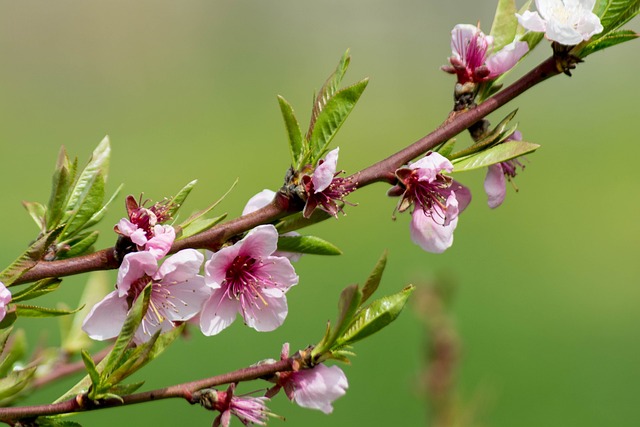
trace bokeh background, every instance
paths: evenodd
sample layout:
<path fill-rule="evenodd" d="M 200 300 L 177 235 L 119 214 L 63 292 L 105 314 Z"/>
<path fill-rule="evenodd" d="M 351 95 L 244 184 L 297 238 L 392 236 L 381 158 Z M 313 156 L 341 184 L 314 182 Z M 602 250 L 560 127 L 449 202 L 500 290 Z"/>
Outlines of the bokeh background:
<path fill-rule="evenodd" d="M 275 96 L 280 93 L 292 103 L 302 124 L 307 122 L 313 95 L 348 47 L 354 59 L 346 83 L 368 76 L 372 79 L 360 103 L 334 142 L 341 147 L 340 166 L 351 173 L 395 152 L 435 128 L 450 110 L 454 79 L 439 70 L 449 54 L 449 33 L 455 23 L 477 23 L 488 32 L 496 1 L 360 0 L 311 2 L 304 0 L 149 1 L 1 0 L 0 5 L 0 187 L 2 191 L 0 264 L 7 265 L 38 232 L 19 202 L 48 200 L 51 174 L 60 145 L 85 162 L 94 146 L 108 133 L 113 149 L 109 189 L 125 182 L 125 189 L 103 224 L 99 248 L 113 245 L 112 225 L 124 214 L 123 195 L 143 193 L 154 200 L 172 194 L 195 177 L 200 182 L 183 210 L 200 209 L 219 197 L 239 177 L 239 184 L 217 211 L 238 215 L 246 199 L 263 188 L 277 189 L 288 166 L 288 148 Z M 409 283 L 421 284 L 442 276 L 456 284 L 453 314 L 463 344 L 457 393 L 462 410 L 483 426 L 640 426 L 640 303 L 638 246 L 640 236 L 638 105 L 639 41 L 590 56 L 571 78 L 559 76 L 534 89 L 492 116 L 494 123 L 514 108 L 525 139 L 543 145 L 516 180 L 520 193 L 510 190 L 505 205 L 491 212 L 482 191 L 483 173 L 468 173 L 457 176 L 474 189 L 474 201 L 460 219 L 454 246 L 443 255 L 426 254 L 409 241 L 408 214 L 391 221 L 395 200 L 387 198 L 382 184 L 366 188 L 349 197 L 360 204 L 344 216 L 307 230 L 337 244 L 345 255 L 332 259 L 306 256 L 296 266 L 302 280 L 289 294 L 290 310 L 286 325 L 271 334 L 259 334 L 238 322 L 216 338 L 204 338 L 195 330 L 191 339 L 170 349 L 147 370 L 145 389 L 201 378 L 277 356 L 283 341 L 298 349 L 319 341 L 326 321 L 335 317 L 338 294 L 345 285 L 362 282 L 383 250 L 389 249 L 389 264 L 379 293 L 393 293 Z M 418 382 L 425 357 L 425 332 L 417 314 L 408 308 L 391 328 L 358 345 L 352 365 L 344 367 L 351 384 L 347 395 L 336 402 L 333 415 L 298 408 L 279 396 L 269 406 L 288 420 L 271 420 L 269 425 L 342 426 L 427 425 L 426 404 Z M 138 425 L 210 425 L 215 415 L 176 400 L 80 415 L 74 419 L 87 426 Z M 54 321 L 23 322 L 34 341 L 55 344 L 59 338 Z M 55 298 L 75 305 L 85 277 L 67 279 Z M 27 403 L 47 403 L 77 379 L 29 396 Z M 520 75 L 550 54 L 542 45 L 513 74 Z"/>

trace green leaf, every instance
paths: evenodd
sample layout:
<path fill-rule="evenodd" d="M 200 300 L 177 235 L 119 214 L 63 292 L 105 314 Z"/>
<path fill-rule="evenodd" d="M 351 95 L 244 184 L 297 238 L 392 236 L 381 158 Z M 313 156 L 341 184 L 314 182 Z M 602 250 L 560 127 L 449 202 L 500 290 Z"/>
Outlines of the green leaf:
<path fill-rule="evenodd" d="M 518 21 L 515 15 L 517 11 L 515 0 L 499 0 L 490 33 L 494 38 L 493 51 L 498 52 L 505 46 L 513 41 L 515 37 L 518 24 Z"/>
<path fill-rule="evenodd" d="M 516 130 L 517 126 L 513 126 L 509 127 L 510 122 L 512 121 L 518 110 L 514 110 L 482 139 L 466 149 L 461 150 L 449 156 L 449 159 L 452 160 L 467 156 L 477 152 L 485 150 L 487 147 L 498 144 L 509 137 Z"/>
<path fill-rule="evenodd" d="M 60 150 L 57 161 L 55 170 L 52 179 L 52 188 L 47 209 L 46 228 L 51 229 L 57 226 L 64 213 L 64 208 L 67 200 L 70 195 L 69 190 L 75 176 L 76 164 L 70 162 L 65 149 L 63 145 Z"/>
<path fill-rule="evenodd" d="M 11 326 L 7 328 L 5 328 L 0 330 L 0 354 L 1 356 L 4 351 L 5 347 L 12 331 L 13 331 L 13 327 Z M 1 374 L 0 377 L 2 376 Z"/>
<path fill-rule="evenodd" d="M 39 259 L 40 260 L 52 243 L 62 231 L 62 227 L 59 227 L 42 235 L 34 242 L 30 246 L 22 255 L 0 273 L 0 281 L 6 285 L 4 286 L 9 286 L 19 278 L 27 271 L 34 267 Z"/>
<path fill-rule="evenodd" d="M 292 107 L 282 96 L 277 96 L 280 108 L 284 121 L 289 141 L 289 147 L 294 169 L 299 170 L 302 165 L 300 163 L 304 154 L 305 148 L 301 130 Z"/>
<path fill-rule="evenodd" d="M 325 82 L 316 97 L 314 103 L 308 131 L 306 137 L 307 142 L 311 140 L 311 136 L 315 128 L 315 125 L 319 115 L 324 109 L 328 102 L 335 94 L 348 68 L 350 61 L 349 50 L 346 50 L 337 67 Z"/>
<path fill-rule="evenodd" d="M 83 350 L 81 352 L 82 359 L 87 370 L 90 379 L 92 384 L 92 388 L 89 394 L 89 399 L 95 400 L 95 397 L 91 396 L 97 391 L 100 384 L 100 375 L 97 370 L 96 366 L 90 354 L 87 351 Z"/>
<path fill-rule="evenodd" d="M 144 385 L 144 381 L 134 383 L 130 384 L 119 384 L 114 386 L 110 388 L 110 392 L 114 394 L 119 396 L 123 396 L 134 393 L 137 390 L 143 385 Z"/>
<path fill-rule="evenodd" d="M 170 203 L 169 208 L 167 212 L 170 217 L 174 217 L 175 215 L 182 206 L 184 202 L 197 183 L 197 180 L 193 180 L 184 186 L 175 196 L 170 199 Z"/>
<path fill-rule="evenodd" d="M 315 209 L 309 218 L 304 218 L 303 213 L 297 213 L 289 216 L 281 220 L 276 224 L 276 228 L 280 234 L 282 234 L 300 229 L 326 220 L 331 217 L 331 215 L 319 209 Z"/>
<path fill-rule="evenodd" d="M 322 255 L 340 255 L 343 253 L 335 245 L 316 236 L 279 236 L 278 243 L 278 250 L 288 252 L 309 254 Z"/>
<path fill-rule="evenodd" d="M 396 319 L 404 307 L 408 298 L 415 288 L 412 284 L 396 294 L 385 297 L 374 301 L 367 307 L 359 312 L 353 320 L 344 334 L 338 338 L 335 344 L 339 347 L 350 345 L 367 337 L 379 331 L 388 325 Z"/>
<path fill-rule="evenodd" d="M 45 222 L 46 210 L 45 206 L 40 203 L 36 202 L 29 202 L 23 201 L 22 203 L 26 210 L 27 210 L 31 217 L 39 228 L 40 231 L 46 231 L 46 226 Z"/>
<path fill-rule="evenodd" d="M 327 101 L 324 107 L 317 117 L 314 128 L 309 138 L 309 143 L 311 152 L 311 163 L 315 165 L 320 158 L 324 155 L 327 150 L 328 146 L 335 135 L 353 109 L 362 94 L 368 83 L 368 79 L 364 79 L 352 86 L 346 88 L 339 91 Z"/>
<path fill-rule="evenodd" d="M 82 427 L 81 424 L 71 421 L 59 418 L 60 417 L 38 417 L 34 423 L 39 427 Z"/>
<path fill-rule="evenodd" d="M 83 307 L 80 311 L 69 317 L 63 317 L 59 318 L 61 335 L 61 348 L 68 354 L 75 354 L 84 348 L 89 348 L 93 342 L 81 328 L 84 320 L 90 311 L 98 302 L 102 300 L 112 286 L 108 274 L 104 271 L 96 271 L 90 273 L 84 286 L 82 295 L 78 304 Z"/>
<path fill-rule="evenodd" d="M 29 385 L 34 375 L 37 368 L 36 366 L 18 370 L 14 370 L 8 373 L 6 377 L 0 379 L 0 400 L 4 400 L 16 395 L 26 387 Z M 5 402 L 2 402 L 3 406 L 5 406 Z"/>
<path fill-rule="evenodd" d="M 326 352 L 333 347 L 335 342 L 347 329 L 357 311 L 362 299 L 362 292 L 356 284 L 346 287 L 341 293 L 338 307 L 339 311 L 339 315 L 335 326 L 332 330 L 330 334 L 325 334 L 321 342 L 316 345 L 312 352 L 312 357 L 316 357 Z"/>
<path fill-rule="evenodd" d="M 640 11 L 640 0 L 610 0 L 604 5 L 599 5 L 600 19 L 601 23 L 604 29 L 602 33 L 602 37 L 606 36 L 613 30 L 617 29 L 635 17 Z"/>
<path fill-rule="evenodd" d="M 65 214 L 62 222 L 66 222 L 77 214 L 84 202 L 99 175 L 102 181 L 102 189 L 104 192 L 104 183 L 107 179 L 110 153 L 110 145 L 108 136 L 106 136 L 96 148 L 93 152 L 92 156 L 87 165 L 80 173 L 75 181 L 65 208 Z"/>
<path fill-rule="evenodd" d="M 37 306 L 30 305 L 16 304 L 16 314 L 20 317 L 26 317 L 41 318 L 54 317 L 68 315 L 76 313 L 82 309 L 82 306 L 74 310 L 59 309 L 55 309 Z"/>
<path fill-rule="evenodd" d="M 92 252 L 92 249 L 99 236 L 99 231 L 96 230 L 88 233 L 83 233 L 75 237 L 70 241 L 68 243 L 71 249 L 64 251 L 59 251 L 57 259 L 64 259 L 71 258 L 82 255 Z"/>
<path fill-rule="evenodd" d="M 54 291 L 58 289 L 60 284 L 62 280 L 58 278 L 46 278 L 36 282 L 36 283 L 12 295 L 12 302 L 16 302 L 28 300 L 36 298 Z"/>
<path fill-rule="evenodd" d="M 226 213 L 222 215 L 214 218 L 199 218 L 190 222 L 186 227 L 182 228 L 182 232 L 177 240 L 184 239 L 184 238 L 198 234 L 211 228 L 222 221 L 227 217 Z"/>
<path fill-rule="evenodd" d="M 367 279 L 362 289 L 362 299 L 361 304 L 367 301 L 372 294 L 376 291 L 380 283 L 387 261 L 387 251 L 385 250 L 377 262 L 373 270 Z"/>
<path fill-rule="evenodd" d="M 105 193 L 105 180 L 99 171 L 93 178 L 93 180 L 86 183 L 85 192 L 82 193 L 81 197 L 78 201 L 78 204 L 74 206 L 74 210 L 72 214 L 67 220 L 66 226 L 61 238 L 65 239 L 75 234 L 79 231 L 85 228 L 88 221 L 102 209 Z"/>
<path fill-rule="evenodd" d="M 125 353 L 143 319 L 148 307 L 152 287 L 149 283 L 138 297 L 129 311 L 119 335 L 111 351 L 106 359 L 107 361 L 104 369 L 102 372 L 102 378 L 105 379 L 122 364 Z"/>
<path fill-rule="evenodd" d="M 198 234 L 188 229 L 193 226 L 195 230 L 199 229 L 203 231 L 211 227 L 225 218 L 227 214 L 225 214 L 217 218 L 209 219 L 204 218 L 204 216 L 214 209 L 216 206 L 228 196 L 238 183 L 238 179 L 236 179 L 225 193 L 217 200 L 208 207 L 203 210 L 195 212 L 191 215 L 179 226 L 182 230 L 182 235 L 178 238 L 183 238 L 189 235 Z M 196 223 L 200 223 L 197 226 Z"/>
<path fill-rule="evenodd" d="M 578 57 L 583 58 L 596 52 L 612 46 L 632 40 L 640 37 L 640 34 L 630 30 L 621 30 L 608 33 L 606 36 L 592 41 L 575 53 Z"/>
<path fill-rule="evenodd" d="M 8 375 L 13 369 L 15 363 L 21 360 L 25 357 L 27 350 L 27 342 L 24 330 L 18 329 L 5 343 L 5 350 L 3 353 L 3 358 L 0 364 L 0 378 Z"/>
<path fill-rule="evenodd" d="M 101 221 L 105 215 L 110 205 L 120 193 L 123 187 L 122 183 L 115 191 L 106 203 L 96 212 L 89 219 L 84 225 L 83 228 L 84 229 L 91 227 L 95 225 Z"/>
<path fill-rule="evenodd" d="M 532 152 L 538 149 L 540 145 L 528 142 L 511 140 L 497 145 L 478 153 L 454 160 L 452 162 L 454 166 L 454 172 L 458 172 L 467 171 L 484 167 L 509 160 Z"/>
<path fill-rule="evenodd" d="M 435 149 L 433 150 L 445 157 L 448 157 L 452 152 L 456 142 L 456 141 L 455 137 L 451 139 L 446 141 L 440 145 Z"/>

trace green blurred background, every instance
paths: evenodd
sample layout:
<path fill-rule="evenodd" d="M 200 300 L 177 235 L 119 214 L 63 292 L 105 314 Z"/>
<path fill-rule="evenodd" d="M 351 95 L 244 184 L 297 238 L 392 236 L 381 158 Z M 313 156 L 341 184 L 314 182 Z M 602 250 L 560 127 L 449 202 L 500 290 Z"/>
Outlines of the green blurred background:
<path fill-rule="evenodd" d="M 371 0 L 329 1 L 81 1 L 4 1 L 0 1 L 0 142 L 3 240 L 0 263 L 6 266 L 38 231 L 20 204 L 21 200 L 47 201 L 56 154 L 62 144 L 83 163 L 105 134 L 111 136 L 113 152 L 109 189 L 125 182 L 125 194 L 144 194 L 155 199 L 170 195 L 191 179 L 200 180 L 184 210 L 202 208 L 221 195 L 238 176 L 240 183 L 219 209 L 237 216 L 247 198 L 263 188 L 278 188 L 288 164 L 288 151 L 275 94 L 290 100 L 302 122 L 307 123 L 313 91 L 321 85 L 347 47 L 354 57 L 346 82 L 372 78 L 362 100 L 333 144 L 341 147 L 340 167 L 352 172 L 394 152 L 432 130 L 449 113 L 454 78 L 438 70 L 449 55 L 449 32 L 456 23 L 480 23 L 488 32 L 496 1 Z M 410 242 L 407 214 L 391 220 L 394 203 L 382 185 L 368 187 L 349 197 L 360 204 L 346 215 L 308 230 L 337 244 L 345 253 L 336 259 L 304 257 L 296 266 L 302 280 L 289 294 L 290 310 L 286 324 L 272 334 L 259 334 L 238 322 L 216 338 L 204 338 L 196 330 L 190 340 L 172 348 L 149 368 L 145 390 L 216 374 L 277 355 L 283 341 L 299 349 L 320 339 L 326 320 L 335 318 L 337 295 L 346 284 L 362 282 L 384 248 L 389 249 L 389 264 L 380 293 L 392 293 L 409 283 L 419 284 L 444 275 L 458 285 L 453 309 L 463 344 L 458 390 L 461 403 L 484 426 L 640 426 L 639 258 L 638 136 L 638 41 L 591 56 L 570 78 L 559 76 L 537 87 L 491 117 L 496 122 L 515 107 L 525 139 L 543 145 L 516 179 L 520 192 L 509 191 L 505 205 L 489 211 L 482 189 L 482 172 L 457 176 L 473 188 L 475 199 L 460 220 L 453 247 L 441 256 L 425 253 Z M 270 425 L 342 426 L 425 425 L 426 415 L 417 377 L 423 368 L 425 336 L 417 315 L 407 309 L 393 326 L 356 347 L 352 366 L 345 367 L 351 387 L 331 416 L 298 408 L 279 396 L 269 407 L 288 421 L 271 420 Z M 81 415 L 75 419 L 87 426 L 136 425 L 209 425 L 215 415 L 178 400 Z M 23 322 L 32 336 L 54 345 L 59 335 L 52 322 Z M 121 195 L 103 225 L 99 248 L 113 245 L 112 226 L 124 213 Z M 67 279 L 57 297 L 75 305 L 84 278 Z M 74 381 L 31 395 L 27 403 L 46 403 Z M 549 48 L 541 45 L 514 74 L 519 74 L 549 55 Z"/>

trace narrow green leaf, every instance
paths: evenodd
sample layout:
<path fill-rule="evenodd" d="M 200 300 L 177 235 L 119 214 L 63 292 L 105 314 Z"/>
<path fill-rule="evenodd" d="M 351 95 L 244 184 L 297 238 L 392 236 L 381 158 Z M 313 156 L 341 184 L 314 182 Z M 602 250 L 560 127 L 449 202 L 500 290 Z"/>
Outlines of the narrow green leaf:
<path fill-rule="evenodd" d="M 32 268 L 42 257 L 51 244 L 63 229 L 60 227 L 42 235 L 34 242 L 30 246 L 22 255 L 0 273 L 0 281 L 6 285 L 4 286 L 9 286 L 27 271 Z"/>
<path fill-rule="evenodd" d="M 75 234 L 79 231 L 85 228 L 85 224 L 102 209 L 105 193 L 105 180 L 99 171 L 91 180 L 86 182 L 85 190 L 79 198 L 72 214 L 67 220 L 65 229 L 61 237 L 65 239 Z"/>
<path fill-rule="evenodd" d="M 60 251 L 56 259 L 64 259 L 71 258 L 82 255 L 92 252 L 92 249 L 99 236 L 100 232 L 96 230 L 88 233 L 83 233 L 75 237 L 69 243 L 70 249 L 65 251 Z"/>
<path fill-rule="evenodd" d="M 576 53 L 577 57 L 583 58 L 596 52 L 612 46 L 626 42 L 640 37 L 640 34 L 630 30 L 621 30 L 608 33 L 606 36 L 590 42 Z"/>
<path fill-rule="evenodd" d="M 310 149 L 312 153 L 311 163 L 315 165 L 320 158 L 324 155 L 331 141 L 337 132 L 353 109 L 362 94 L 368 83 L 368 79 L 364 79 L 352 86 L 346 88 L 339 91 L 327 101 L 322 111 L 318 114 L 314 129 L 309 138 Z"/>
<path fill-rule="evenodd" d="M 182 232 L 177 240 L 184 239 L 184 238 L 198 234 L 211 228 L 222 221 L 227 217 L 226 213 L 222 215 L 214 218 L 199 218 L 190 222 L 186 227 L 182 228 Z"/>
<path fill-rule="evenodd" d="M 34 423 L 39 427 L 83 427 L 79 423 L 59 418 L 60 417 L 38 417 Z"/>
<path fill-rule="evenodd" d="M 23 201 L 22 203 L 25 208 L 38 227 L 41 232 L 46 231 L 46 222 L 45 218 L 46 214 L 46 210 L 45 206 L 40 203 L 36 202 L 31 202 Z"/>
<path fill-rule="evenodd" d="M 362 299 L 362 292 L 357 285 L 350 285 L 341 292 L 339 303 L 339 315 L 335 327 L 333 328 L 329 337 L 325 336 L 314 348 L 312 352 L 312 357 L 316 357 L 326 352 L 333 347 L 335 342 L 347 329 L 357 311 Z"/>
<path fill-rule="evenodd" d="M 238 183 L 237 177 L 236 179 L 225 193 L 217 200 L 209 206 L 203 210 L 194 213 L 188 217 L 185 221 L 181 223 L 179 227 L 183 229 L 187 228 L 193 223 L 200 219 L 204 219 L 203 217 L 211 211 L 228 196 Z M 221 217 L 217 217 L 221 220 L 227 215 L 225 214 Z"/>
<path fill-rule="evenodd" d="M 71 163 L 68 157 L 64 146 L 62 146 L 59 153 L 54 173 L 52 179 L 52 187 L 47 210 L 46 228 L 51 229 L 57 226 L 64 213 L 64 207 L 69 196 L 69 190 L 75 176 L 75 165 Z"/>
<path fill-rule="evenodd" d="M 110 145 L 108 136 L 106 136 L 96 148 L 93 152 L 92 156 L 87 165 L 80 173 L 75 181 L 65 208 L 65 214 L 63 218 L 63 222 L 67 222 L 79 209 L 83 205 L 83 201 L 86 197 L 99 174 L 102 178 L 103 190 L 104 188 L 104 183 L 107 179 L 110 153 Z"/>
<path fill-rule="evenodd" d="M 58 289 L 60 284 L 62 280 L 58 278 L 47 278 L 36 282 L 35 284 L 29 286 L 21 291 L 17 292 L 12 295 L 12 302 L 17 302 L 24 301 L 36 298 L 40 296 L 54 291 Z"/>
<path fill-rule="evenodd" d="M 380 283 L 387 262 L 387 258 L 388 252 L 385 250 L 377 262 L 373 270 L 367 279 L 362 289 L 362 298 L 361 305 L 364 304 L 377 289 Z"/>
<path fill-rule="evenodd" d="M 404 307 L 408 298 L 415 288 L 412 284 L 396 294 L 385 297 L 374 301 L 367 307 L 359 312 L 349 326 L 347 331 L 337 339 L 336 344 L 339 347 L 352 344 L 365 338 L 379 331 L 388 325 L 396 319 Z"/>
<path fill-rule="evenodd" d="M 104 217 L 110 205 L 120 193 L 123 187 L 122 183 L 115 191 L 106 203 L 95 213 L 91 217 L 84 225 L 83 228 L 85 229 L 93 226 L 100 222 Z"/>
<path fill-rule="evenodd" d="M 517 11 L 515 0 L 499 0 L 490 33 L 494 38 L 493 51 L 498 52 L 505 46 L 513 41 L 515 37 L 518 24 L 518 21 L 515 15 Z"/>
<path fill-rule="evenodd" d="M 102 372 L 102 378 L 107 378 L 122 364 L 122 360 L 127 348 L 131 342 L 136 332 L 142 321 L 143 317 L 147 310 L 152 287 L 150 283 L 138 297 L 129 311 L 120 333 L 117 338 L 113 348 L 106 359 L 107 361 L 104 369 Z"/>
<path fill-rule="evenodd" d="M 184 186 L 175 196 L 170 199 L 170 203 L 168 213 L 170 217 L 175 217 L 178 211 L 182 206 L 184 202 L 197 183 L 197 180 L 193 180 Z"/>
<path fill-rule="evenodd" d="M 3 354 L 3 358 L 0 364 L 0 378 L 7 376 L 13 369 L 15 363 L 24 359 L 27 351 L 27 342 L 24 330 L 20 329 L 13 334 L 5 344 L 6 350 Z"/>
<path fill-rule="evenodd" d="M 308 131 L 306 137 L 307 142 L 311 140 L 311 136 L 315 128 L 316 122 L 320 114 L 324 109 L 328 102 L 335 94 L 348 68 L 350 61 L 349 50 L 347 50 L 342 57 L 338 65 L 334 71 L 325 82 L 316 97 L 314 103 Z"/>
<path fill-rule="evenodd" d="M 139 389 L 143 384 L 144 386 L 144 381 L 134 383 L 130 384 L 119 384 L 114 386 L 110 388 L 110 392 L 116 395 L 121 396 L 125 396 L 133 393 Z"/>
<path fill-rule="evenodd" d="M 278 101 L 285 125 L 289 141 L 289 147 L 293 166 L 297 171 L 301 167 L 300 163 L 305 149 L 301 130 L 292 107 L 283 97 L 278 95 Z"/>
<path fill-rule="evenodd" d="M 84 320 L 90 311 L 98 302 L 102 300 L 112 286 L 108 274 L 104 271 L 96 271 L 90 273 L 84 286 L 82 295 L 78 304 L 84 308 L 72 316 L 60 318 L 61 347 L 67 354 L 77 354 L 81 349 L 90 347 L 93 342 L 81 328 Z"/>
<path fill-rule="evenodd" d="M 448 157 L 452 152 L 456 142 L 456 138 L 451 138 L 453 139 L 448 140 L 437 147 L 437 148 L 433 150 L 437 152 L 440 154 L 445 157 Z"/>
<path fill-rule="evenodd" d="M 488 147 L 498 144 L 509 137 L 517 129 L 517 125 L 511 126 L 510 125 L 518 110 L 514 110 L 493 129 L 481 140 L 477 142 L 473 145 L 465 149 L 459 151 L 449 156 L 450 160 L 461 158 L 486 149 Z"/>
<path fill-rule="evenodd" d="M 488 166 L 518 157 L 532 152 L 538 149 L 540 145 L 528 142 L 511 140 L 497 145 L 478 153 L 451 161 L 454 166 L 454 172 L 459 172 L 472 170 Z"/>
<path fill-rule="evenodd" d="M 339 248 L 327 241 L 315 236 L 279 236 L 278 243 L 278 250 L 288 252 L 309 254 L 322 255 L 341 255 L 342 253 Z"/>
<path fill-rule="evenodd" d="M 16 304 L 16 314 L 20 317 L 26 317 L 41 318 L 54 317 L 68 315 L 73 314 L 81 310 L 82 306 L 74 310 L 59 309 L 55 309 L 37 306 L 30 305 Z"/>
<path fill-rule="evenodd" d="M 100 384 L 100 375 L 97 370 L 96 366 L 90 354 L 86 350 L 81 350 L 81 356 L 87 371 L 92 384 L 92 392 L 95 392 L 98 388 Z M 92 397 L 90 392 L 89 398 L 95 400 L 95 397 Z"/>
<path fill-rule="evenodd" d="M 4 318 L 0 321 L 0 330 L 5 330 L 12 327 L 12 326 L 15 322 L 17 319 L 17 317 L 14 309 L 6 312 L 6 314 Z"/>
<path fill-rule="evenodd" d="M 331 217 L 331 215 L 319 209 L 315 209 L 309 218 L 304 218 L 301 212 L 289 216 L 281 220 L 276 224 L 276 228 L 280 234 L 282 234 L 304 228 L 319 222 L 321 222 Z"/>
<path fill-rule="evenodd" d="M 3 329 L 0 330 L 0 354 L 1 356 L 4 351 L 5 347 L 12 331 L 13 331 L 13 327 L 11 325 L 10 327 Z M 2 376 L 1 374 L 0 377 Z"/>

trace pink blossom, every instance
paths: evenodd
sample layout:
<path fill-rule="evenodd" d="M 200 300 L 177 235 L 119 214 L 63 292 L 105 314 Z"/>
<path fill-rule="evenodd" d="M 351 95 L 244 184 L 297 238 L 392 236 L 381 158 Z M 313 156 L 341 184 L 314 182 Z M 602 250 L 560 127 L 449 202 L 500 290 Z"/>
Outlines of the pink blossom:
<path fill-rule="evenodd" d="M 509 181 L 517 175 L 516 170 L 516 166 L 524 170 L 524 166 L 519 160 L 519 158 L 515 158 L 489 166 L 487 172 L 484 183 L 484 188 L 488 198 L 488 204 L 490 208 L 494 209 L 502 204 L 506 195 L 506 182 Z M 522 135 L 520 131 L 516 131 L 506 140 L 511 140 L 522 141 Z"/>
<path fill-rule="evenodd" d="M 170 219 L 167 213 L 168 209 L 167 204 L 157 203 L 148 209 L 139 205 L 132 196 L 128 196 L 126 203 L 129 218 L 122 218 L 116 225 L 114 229 L 117 233 L 130 239 L 141 250 L 148 251 L 153 254 L 156 259 L 161 259 L 168 253 L 175 239 L 175 231 L 173 227 L 168 225 L 161 225 L 161 223 Z"/>
<path fill-rule="evenodd" d="M 471 200 L 470 190 L 442 173 L 452 173 L 453 167 L 450 161 L 438 153 L 429 151 L 426 156 L 411 164 L 396 171 L 396 175 L 400 182 L 400 187 L 391 189 L 389 194 L 394 194 L 399 191 L 403 191 L 401 200 L 397 209 L 401 212 L 406 211 L 413 203 L 412 219 L 410 225 L 411 239 L 427 252 L 441 253 L 453 244 L 453 233 L 457 225 L 458 215 L 464 210 Z"/>
<path fill-rule="evenodd" d="M 276 195 L 276 192 L 268 189 L 264 189 L 249 199 L 243 210 L 242 215 L 246 215 L 266 206 L 271 203 Z M 297 262 L 302 257 L 302 253 L 282 251 L 276 251 L 272 256 L 279 256 L 288 258 L 291 262 Z M 281 233 L 281 236 L 300 236 L 300 234 L 296 232 Z"/>
<path fill-rule="evenodd" d="M 452 55 L 449 59 L 450 65 L 441 67 L 446 72 L 457 75 L 459 84 L 464 84 L 468 82 L 479 83 L 497 78 L 515 66 L 520 59 L 529 51 L 527 42 L 514 41 L 495 53 L 492 53 L 493 37 L 485 35 L 478 27 L 467 24 L 458 24 L 453 28 L 451 44 Z"/>
<path fill-rule="evenodd" d="M 267 418 L 270 414 L 268 409 L 265 404 L 267 397 L 242 397 L 234 395 L 235 388 L 235 384 L 231 384 L 225 392 L 214 390 L 213 402 L 210 403 L 211 409 L 219 411 L 220 415 L 214 420 L 213 427 L 229 427 L 231 416 L 235 416 L 246 426 L 253 424 L 265 426 Z"/>
<path fill-rule="evenodd" d="M 338 212 L 342 212 L 342 207 L 338 203 L 344 203 L 344 197 L 355 190 L 356 186 L 350 179 L 338 177 L 337 166 L 339 147 L 328 153 L 325 158 L 319 161 L 312 175 L 304 175 L 302 181 L 307 194 L 307 198 L 303 212 L 303 216 L 308 218 L 316 208 L 320 208 L 336 218 Z"/>
<path fill-rule="evenodd" d="M 598 16 L 592 12 L 597 0 L 535 0 L 537 12 L 525 11 L 522 15 L 516 14 L 518 21 L 525 29 L 535 32 L 544 32 L 546 37 L 550 40 L 566 46 L 572 46 L 588 40 L 594 35 L 603 32 L 603 27 Z"/>
<path fill-rule="evenodd" d="M 278 233 L 273 225 L 262 225 L 253 229 L 241 240 L 232 246 L 226 247 L 213 254 L 211 258 L 205 265 L 205 282 L 213 291 L 211 296 L 204 306 L 200 315 L 200 328 L 205 335 L 216 335 L 232 323 L 239 312 L 242 316 L 245 323 L 258 331 L 272 331 L 283 323 L 288 311 L 285 294 L 290 287 L 298 283 L 298 276 L 287 258 L 274 256 L 277 247 Z"/>
<path fill-rule="evenodd" d="M 11 292 L 9 290 L 1 281 L 0 283 L 0 322 L 6 316 L 7 310 L 7 306 L 10 302 L 12 298 Z"/>
<path fill-rule="evenodd" d="M 152 284 L 149 306 L 133 339 L 137 343 L 145 342 L 158 330 L 165 332 L 173 328 L 176 322 L 186 321 L 197 315 L 210 293 L 204 282 L 204 278 L 198 275 L 204 256 L 194 249 L 185 249 L 167 258 L 159 268 L 157 259 L 148 251 L 126 254 L 118 272 L 116 290 L 107 295 L 102 301 L 95 305 L 85 319 L 82 329 L 93 339 L 103 340 L 115 337 L 119 334 L 130 308 L 147 285 Z"/>
<path fill-rule="evenodd" d="M 320 363 L 312 368 L 288 372 L 281 372 L 277 373 L 277 384 L 267 392 L 268 397 L 275 395 L 282 387 L 289 399 L 302 407 L 313 409 L 317 409 L 329 415 L 333 410 L 332 403 L 337 399 L 345 394 L 348 387 L 348 383 L 345 373 L 337 366 L 328 367 Z M 283 346 L 282 357 L 284 359 L 288 357 L 289 346 L 288 343 Z"/>

